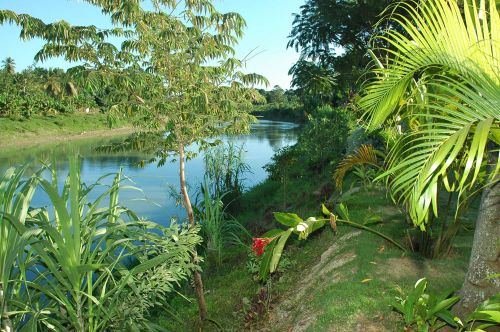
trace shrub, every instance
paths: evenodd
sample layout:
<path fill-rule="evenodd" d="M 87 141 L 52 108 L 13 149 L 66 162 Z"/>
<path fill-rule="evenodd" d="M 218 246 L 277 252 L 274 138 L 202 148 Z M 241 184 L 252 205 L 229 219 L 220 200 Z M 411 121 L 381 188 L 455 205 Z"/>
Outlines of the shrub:
<path fill-rule="evenodd" d="M 273 158 L 271 163 L 266 165 L 266 169 L 269 173 L 271 177 L 278 179 L 284 176 L 283 170 L 286 170 L 286 176 L 291 176 L 293 177 L 303 175 L 307 170 L 312 171 L 319 172 L 327 166 L 334 163 L 345 153 L 347 140 L 351 126 L 351 121 L 350 117 L 345 110 L 328 106 L 318 107 L 312 115 L 309 115 L 308 121 L 299 135 L 298 142 L 295 146 L 280 150 Z"/>

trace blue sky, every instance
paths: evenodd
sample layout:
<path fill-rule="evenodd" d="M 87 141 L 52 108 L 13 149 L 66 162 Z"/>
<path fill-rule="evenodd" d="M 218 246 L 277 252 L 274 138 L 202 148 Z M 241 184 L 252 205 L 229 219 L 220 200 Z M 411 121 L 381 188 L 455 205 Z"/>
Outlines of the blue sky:
<path fill-rule="evenodd" d="M 242 58 L 256 48 L 255 55 L 247 64 L 247 71 L 262 74 L 269 79 L 271 86 L 279 85 L 285 88 L 289 88 L 290 78 L 287 74 L 288 70 L 298 58 L 298 54 L 292 49 L 286 49 L 287 37 L 291 29 L 293 18 L 292 14 L 297 13 L 304 0 L 213 0 L 216 7 L 223 12 L 233 11 L 242 14 L 247 22 L 247 28 L 244 36 L 236 48 L 238 57 Z M 0 9 L 9 9 L 19 13 L 26 13 L 43 19 L 46 23 L 63 19 L 74 25 L 86 25 L 93 24 L 99 27 L 109 27 L 109 19 L 102 15 L 99 9 L 79 0 L 0 0 Z M 42 40 L 33 40 L 25 42 L 19 39 L 19 28 L 4 24 L 0 29 L 0 60 L 9 56 L 15 58 L 17 70 L 22 70 L 33 63 L 33 57 L 43 44 Z M 37 66 L 66 68 L 72 66 L 61 59 L 52 59 L 42 64 L 38 63 Z"/>

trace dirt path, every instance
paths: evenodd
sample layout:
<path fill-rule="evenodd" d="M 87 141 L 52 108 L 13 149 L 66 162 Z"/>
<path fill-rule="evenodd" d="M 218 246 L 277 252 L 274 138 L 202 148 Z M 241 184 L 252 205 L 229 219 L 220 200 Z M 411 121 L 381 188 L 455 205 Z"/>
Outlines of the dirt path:
<path fill-rule="evenodd" d="M 106 129 L 91 131 L 84 131 L 80 133 L 64 134 L 50 134 L 52 133 L 45 134 L 25 133 L 17 135 L 13 137 L 3 137 L 0 140 L 0 151 L 12 150 L 16 148 L 51 144 L 61 142 L 72 141 L 93 138 L 101 138 L 125 135 L 133 133 L 135 129 L 131 127 L 121 127 L 123 128 Z"/>
<path fill-rule="evenodd" d="M 316 318 L 316 314 L 308 307 L 308 294 L 310 294 L 312 289 L 317 289 L 322 287 L 326 282 L 331 283 L 341 280 L 343 276 L 338 271 L 342 266 L 354 260 L 356 256 L 354 252 L 348 252 L 338 255 L 352 239 L 360 235 L 362 231 L 353 231 L 342 236 L 334 243 L 322 254 L 319 262 L 309 270 L 293 293 L 274 308 L 270 316 L 270 321 L 267 325 L 266 331 L 279 331 L 302 332 L 306 331 Z"/>

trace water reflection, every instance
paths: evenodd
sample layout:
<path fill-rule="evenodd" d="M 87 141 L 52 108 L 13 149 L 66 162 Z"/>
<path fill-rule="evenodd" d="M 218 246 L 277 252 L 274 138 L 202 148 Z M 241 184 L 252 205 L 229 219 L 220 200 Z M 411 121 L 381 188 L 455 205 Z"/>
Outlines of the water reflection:
<path fill-rule="evenodd" d="M 134 190 L 123 190 L 119 199 L 122 203 L 144 217 L 163 224 L 168 224 L 172 216 L 183 218 L 183 211 L 171 197 L 170 193 L 172 189 L 176 191 L 178 187 L 178 168 L 177 163 L 168 162 L 160 168 L 153 164 L 149 164 L 142 168 L 137 167 L 139 162 L 152 157 L 141 153 L 121 151 L 117 152 L 109 152 L 95 151 L 99 146 L 106 145 L 123 140 L 125 138 L 88 139 L 27 148 L 21 148 L 10 151 L 0 152 L 0 171 L 3 172 L 8 167 L 29 162 L 35 164 L 38 160 L 47 161 L 56 165 L 60 182 L 66 177 L 68 169 L 68 155 L 79 154 L 82 160 L 82 180 L 86 183 L 93 183 L 104 174 L 118 171 L 121 167 L 125 175 L 130 178 L 129 184 L 139 188 L 141 192 Z M 257 184 L 264 180 L 267 175 L 262 167 L 271 160 L 272 156 L 279 148 L 296 143 L 298 131 L 298 126 L 290 123 L 262 120 L 253 125 L 249 134 L 240 136 L 224 137 L 223 141 L 231 141 L 238 145 L 244 145 L 246 163 L 250 165 L 252 171 L 243 182 L 247 188 Z M 203 156 L 201 155 L 187 162 L 186 173 L 192 192 L 195 192 L 203 177 Z M 35 195 L 34 202 L 35 206 L 45 206 L 50 203 L 44 193 L 38 191 Z M 108 184 L 112 178 L 108 178 Z"/>

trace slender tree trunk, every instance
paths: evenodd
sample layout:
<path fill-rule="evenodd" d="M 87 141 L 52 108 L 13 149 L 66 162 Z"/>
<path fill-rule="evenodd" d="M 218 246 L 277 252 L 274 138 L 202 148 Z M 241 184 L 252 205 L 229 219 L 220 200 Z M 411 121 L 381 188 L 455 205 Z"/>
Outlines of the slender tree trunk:
<path fill-rule="evenodd" d="M 487 279 L 488 276 L 500 273 L 500 182 L 496 182 L 493 186 L 485 189 L 482 194 L 478 217 L 477 218 L 471 255 L 468 270 L 461 291 L 461 300 L 456 307 L 456 313 L 463 316 L 471 312 L 482 302 L 493 295 L 500 293 L 500 278 L 495 278 Z M 499 180 L 499 175 L 495 180 Z"/>
<path fill-rule="evenodd" d="M 181 192 L 184 200 L 184 204 L 188 217 L 190 223 L 193 227 L 195 225 L 194 214 L 191 202 L 189 196 L 185 176 L 185 157 L 184 144 L 180 143 L 179 146 L 179 153 L 180 175 L 180 182 Z M 206 304 L 204 294 L 204 289 L 202 280 L 201 275 L 199 271 L 194 271 L 194 280 L 195 292 L 196 292 L 199 310 L 199 317 L 202 322 L 206 319 L 207 313 Z M 198 255 L 195 253 L 195 261 Z"/>

